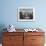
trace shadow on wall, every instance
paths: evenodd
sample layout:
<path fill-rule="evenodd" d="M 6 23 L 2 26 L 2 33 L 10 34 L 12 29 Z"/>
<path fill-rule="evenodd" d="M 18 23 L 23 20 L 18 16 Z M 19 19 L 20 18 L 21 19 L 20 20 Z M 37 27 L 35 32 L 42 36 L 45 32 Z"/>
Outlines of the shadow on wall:
<path fill-rule="evenodd" d="M 7 31 L 3 29 L 7 27 L 3 24 L 0 24 L 0 43 L 2 43 L 2 36 L 4 35 L 1 33 Z"/>

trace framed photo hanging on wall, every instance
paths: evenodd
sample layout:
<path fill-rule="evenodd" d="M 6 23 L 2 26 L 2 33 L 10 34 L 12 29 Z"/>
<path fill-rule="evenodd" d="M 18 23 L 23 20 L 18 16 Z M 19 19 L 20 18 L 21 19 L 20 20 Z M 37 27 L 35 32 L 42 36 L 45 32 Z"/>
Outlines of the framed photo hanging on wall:
<path fill-rule="evenodd" d="M 18 11 L 17 15 L 18 13 L 18 19 L 17 17 L 18 21 L 35 21 L 35 8 L 27 7 L 20 7 L 19 6 Z"/>

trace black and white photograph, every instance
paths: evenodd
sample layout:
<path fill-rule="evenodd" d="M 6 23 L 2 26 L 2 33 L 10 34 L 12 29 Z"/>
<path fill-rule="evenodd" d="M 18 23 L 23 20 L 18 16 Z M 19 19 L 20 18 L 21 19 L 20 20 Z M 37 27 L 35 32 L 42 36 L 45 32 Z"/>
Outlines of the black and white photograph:
<path fill-rule="evenodd" d="M 19 9 L 18 7 L 18 21 L 34 21 L 35 19 L 35 9 L 33 8 L 28 7 L 30 8 L 25 7 L 27 8 L 20 7 Z"/>

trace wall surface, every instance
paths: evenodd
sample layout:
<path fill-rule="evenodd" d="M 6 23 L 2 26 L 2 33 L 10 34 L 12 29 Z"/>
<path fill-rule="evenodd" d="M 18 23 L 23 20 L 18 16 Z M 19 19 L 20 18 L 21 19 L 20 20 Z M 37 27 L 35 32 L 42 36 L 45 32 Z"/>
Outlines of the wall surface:
<path fill-rule="evenodd" d="M 37 28 L 38 27 L 46 28 L 46 0 L 0 0 L 0 29 L 4 28 L 4 27 L 7 27 L 9 24 L 13 24 L 15 26 L 15 28 L 25 29 L 24 28 Z M 32 7 L 35 8 L 35 12 L 36 14 L 35 15 L 36 15 L 36 20 L 35 21 L 30 21 L 30 22 L 19 22 L 17 21 L 17 9 L 18 7 Z M 1 30 L 0 31 L 1 31 Z"/>

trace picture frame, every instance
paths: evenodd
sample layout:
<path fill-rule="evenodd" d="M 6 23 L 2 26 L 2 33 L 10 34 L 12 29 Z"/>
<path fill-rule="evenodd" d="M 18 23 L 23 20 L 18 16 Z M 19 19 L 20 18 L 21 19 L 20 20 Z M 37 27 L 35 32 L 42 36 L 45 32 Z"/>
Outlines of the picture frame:
<path fill-rule="evenodd" d="M 19 6 L 18 11 L 17 15 L 18 13 L 18 19 L 17 17 L 18 21 L 35 21 L 35 8 L 29 7 L 20 7 Z"/>

